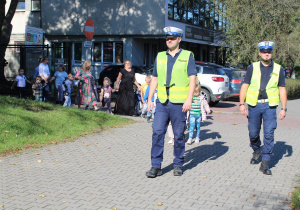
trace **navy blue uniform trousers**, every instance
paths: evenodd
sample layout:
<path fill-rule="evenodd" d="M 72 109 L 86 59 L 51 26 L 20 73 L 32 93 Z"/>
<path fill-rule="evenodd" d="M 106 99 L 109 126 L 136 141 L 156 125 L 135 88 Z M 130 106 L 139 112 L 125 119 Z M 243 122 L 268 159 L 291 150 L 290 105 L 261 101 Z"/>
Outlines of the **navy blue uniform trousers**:
<path fill-rule="evenodd" d="M 182 108 L 183 104 L 174 104 L 168 101 L 162 105 L 157 98 L 156 104 L 156 108 L 154 120 L 152 125 L 153 131 L 152 142 L 151 157 L 151 161 L 152 167 L 161 168 L 161 164 L 163 160 L 164 144 L 165 133 L 166 133 L 169 122 L 171 121 L 172 126 L 174 135 L 174 166 L 182 167 L 184 162 L 185 144 L 184 136 L 184 132 L 186 129 L 186 112 L 182 112 Z"/>
<path fill-rule="evenodd" d="M 262 150 L 262 160 L 270 161 L 274 145 L 274 132 L 277 126 L 277 121 L 276 108 L 278 107 L 269 107 L 269 103 L 268 102 L 266 103 L 259 103 L 258 102 L 256 106 L 248 106 L 248 125 L 250 141 L 250 145 L 254 151 Z M 263 122 L 263 127 L 264 141 L 263 139 L 264 144 L 262 148 L 261 147 L 260 131 L 262 122 Z"/>

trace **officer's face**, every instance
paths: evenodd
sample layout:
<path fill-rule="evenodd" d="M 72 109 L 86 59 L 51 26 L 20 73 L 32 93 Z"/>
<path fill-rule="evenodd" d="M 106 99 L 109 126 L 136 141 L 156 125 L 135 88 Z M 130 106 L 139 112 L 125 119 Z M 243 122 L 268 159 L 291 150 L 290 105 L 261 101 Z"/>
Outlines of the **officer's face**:
<path fill-rule="evenodd" d="M 267 62 L 271 61 L 272 55 L 272 51 L 260 51 L 259 54 L 260 56 L 262 61 Z"/>
<path fill-rule="evenodd" d="M 179 48 L 179 44 L 181 41 L 181 37 L 177 37 L 175 38 L 166 38 L 166 42 L 167 46 L 170 50 L 175 50 L 173 49 Z"/>

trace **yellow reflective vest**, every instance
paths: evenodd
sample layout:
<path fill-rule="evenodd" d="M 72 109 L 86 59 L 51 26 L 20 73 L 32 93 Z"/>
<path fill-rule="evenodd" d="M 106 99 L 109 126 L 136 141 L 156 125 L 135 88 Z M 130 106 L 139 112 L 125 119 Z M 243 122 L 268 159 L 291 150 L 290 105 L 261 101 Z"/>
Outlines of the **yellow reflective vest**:
<path fill-rule="evenodd" d="M 158 53 L 157 58 L 157 70 L 158 86 L 158 90 L 157 94 L 160 101 L 162 103 L 166 102 L 168 98 L 170 102 L 175 103 L 184 103 L 188 96 L 189 86 L 190 80 L 187 72 L 187 68 L 189 60 L 190 55 L 192 52 L 186 50 L 182 50 L 175 62 L 172 70 L 172 74 L 170 83 L 169 88 L 169 97 L 167 94 L 166 80 L 167 76 L 167 56 L 166 51 Z"/>
<path fill-rule="evenodd" d="M 247 91 L 246 96 L 246 103 L 253 106 L 256 106 L 260 89 L 261 79 L 260 62 L 257 62 L 253 63 L 253 71 L 250 84 Z M 280 100 L 279 95 L 279 89 L 278 84 L 280 71 L 281 67 L 279 64 L 273 63 L 273 71 L 270 79 L 266 87 L 266 91 L 268 99 L 269 105 L 270 106 L 276 106 L 278 105 Z"/>

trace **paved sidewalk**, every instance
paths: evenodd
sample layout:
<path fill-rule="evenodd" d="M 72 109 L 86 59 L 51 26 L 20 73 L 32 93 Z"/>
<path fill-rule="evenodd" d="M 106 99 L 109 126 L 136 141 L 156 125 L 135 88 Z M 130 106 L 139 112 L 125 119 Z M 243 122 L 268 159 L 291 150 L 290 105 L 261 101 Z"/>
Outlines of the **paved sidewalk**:
<path fill-rule="evenodd" d="M 291 209 L 287 203 L 299 177 L 300 169 L 300 134 L 299 123 L 290 127 L 279 125 L 276 131 L 276 141 L 274 149 L 274 155 L 271 163 L 273 175 L 267 176 L 258 171 L 260 165 L 250 165 L 251 151 L 248 138 L 247 122 L 244 116 L 235 113 L 216 111 L 207 121 L 201 124 L 201 144 L 186 146 L 184 173 L 183 177 L 174 177 L 172 164 L 173 156 L 173 147 L 169 144 L 165 144 L 163 168 L 163 176 L 153 179 L 146 178 L 145 172 L 151 168 L 150 160 L 151 138 L 152 131 L 151 124 L 140 118 L 133 118 L 137 123 L 120 128 L 115 128 L 96 134 L 80 138 L 74 142 L 48 146 L 40 149 L 24 151 L 21 155 L 11 155 L 0 158 L 0 209 L 110 209 L 114 208 L 118 210 L 129 209 L 273 209 Z M 288 115 L 283 123 L 300 122 L 299 111 L 300 100 L 288 101 Z"/>

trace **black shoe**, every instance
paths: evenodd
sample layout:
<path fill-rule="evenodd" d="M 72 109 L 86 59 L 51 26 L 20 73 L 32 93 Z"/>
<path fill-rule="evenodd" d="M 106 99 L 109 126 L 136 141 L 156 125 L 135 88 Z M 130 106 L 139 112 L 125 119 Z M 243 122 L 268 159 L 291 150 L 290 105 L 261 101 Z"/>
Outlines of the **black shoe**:
<path fill-rule="evenodd" d="M 268 166 L 268 164 L 269 162 L 265 160 L 262 160 L 261 165 L 259 169 L 259 172 L 260 170 L 263 174 L 268 175 L 272 175 L 272 173 Z"/>
<path fill-rule="evenodd" d="M 146 172 L 146 176 L 149 178 L 155 178 L 157 176 L 161 176 L 162 174 L 162 170 L 158 168 L 153 167 L 152 166 L 150 170 Z"/>
<path fill-rule="evenodd" d="M 181 176 L 183 173 L 182 169 L 180 168 L 182 167 L 176 167 L 178 166 L 174 167 L 174 171 L 173 172 L 174 176 Z"/>
<path fill-rule="evenodd" d="M 150 123 L 150 119 L 152 118 L 148 117 L 147 120 L 148 123 Z"/>
<path fill-rule="evenodd" d="M 250 161 L 251 164 L 258 164 L 260 159 L 262 155 L 262 151 L 260 149 L 257 151 L 253 152 L 253 156 L 251 160 Z"/>

